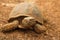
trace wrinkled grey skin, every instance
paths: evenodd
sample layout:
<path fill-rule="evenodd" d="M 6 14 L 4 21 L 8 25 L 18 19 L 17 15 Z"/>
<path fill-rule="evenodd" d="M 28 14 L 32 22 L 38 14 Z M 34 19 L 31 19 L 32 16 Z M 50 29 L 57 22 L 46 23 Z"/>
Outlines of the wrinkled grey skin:
<path fill-rule="evenodd" d="M 38 33 L 40 33 L 46 31 L 46 27 L 41 25 L 42 23 L 43 25 L 43 18 L 40 12 L 35 4 L 27 3 L 22 3 L 18 4 L 14 7 L 9 16 L 9 20 L 8 21 L 9 23 L 0 28 L 1 31 L 5 31 L 14 29 L 18 27 L 18 28 L 29 29 L 33 29 Z"/>

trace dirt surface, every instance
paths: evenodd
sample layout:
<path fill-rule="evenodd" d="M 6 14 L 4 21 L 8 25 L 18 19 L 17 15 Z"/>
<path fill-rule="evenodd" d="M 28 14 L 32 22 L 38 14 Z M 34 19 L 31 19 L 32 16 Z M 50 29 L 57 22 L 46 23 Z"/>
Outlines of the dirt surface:
<path fill-rule="evenodd" d="M 48 29 L 45 33 L 37 34 L 37 33 L 35 33 L 34 31 L 31 30 L 23 31 L 23 30 L 19 29 L 18 30 L 14 30 L 12 32 L 6 32 L 6 33 L 0 32 L 0 40 L 60 40 L 60 0 L 37 0 L 36 3 L 38 5 L 38 7 L 40 10 L 44 18 L 49 22 L 46 25 Z M 0 27 L 7 23 L 8 17 L 9 17 L 9 14 L 13 8 L 15 4 L 23 2 L 24 0 L 0 0 Z M 11 4 L 13 4 L 12 6 Z M 11 6 L 10 5 L 11 5 Z"/>

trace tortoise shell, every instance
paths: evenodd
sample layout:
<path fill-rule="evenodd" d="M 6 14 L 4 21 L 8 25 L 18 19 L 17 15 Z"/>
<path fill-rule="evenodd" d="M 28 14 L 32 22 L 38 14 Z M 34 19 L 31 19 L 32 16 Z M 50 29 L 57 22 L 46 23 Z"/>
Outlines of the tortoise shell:
<path fill-rule="evenodd" d="M 35 21 L 36 19 L 39 23 L 43 23 L 43 19 L 42 15 L 39 10 L 37 6 L 35 4 L 29 3 L 19 3 L 21 4 L 17 4 L 13 9 L 9 16 L 9 21 L 10 19 L 14 20 L 12 19 L 20 17 L 23 16 L 21 17 L 26 16 L 30 16 L 35 18 Z"/>

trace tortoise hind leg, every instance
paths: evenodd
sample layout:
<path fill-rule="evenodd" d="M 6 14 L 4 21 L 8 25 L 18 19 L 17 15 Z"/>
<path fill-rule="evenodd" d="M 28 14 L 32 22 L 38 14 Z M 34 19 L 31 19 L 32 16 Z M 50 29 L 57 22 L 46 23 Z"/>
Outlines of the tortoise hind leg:
<path fill-rule="evenodd" d="M 16 20 L 12 22 L 4 25 L 1 27 L 0 26 L 0 31 L 7 31 L 17 28 L 19 22 Z"/>

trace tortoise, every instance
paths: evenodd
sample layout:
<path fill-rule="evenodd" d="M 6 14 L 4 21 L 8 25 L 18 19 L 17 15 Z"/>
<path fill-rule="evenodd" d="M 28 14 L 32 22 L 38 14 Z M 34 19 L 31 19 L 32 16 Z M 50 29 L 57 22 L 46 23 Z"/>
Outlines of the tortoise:
<path fill-rule="evenodd" d="M 27 29 L 33 29 L 38 33 L 42 33 L 40 32 L 46 31 L 46 27 L 44 26 L 43 25 L 44 21 L 43 23 L 44 20 L 41 13 L 40 12 L 38 8 L 35 4 L 29 3 L 19 3 L 21 4 L 17 4 L 13 9 L 9 15 L 8 23 L 4 25 L 2 25 L 4 26 L 0 28 L 1 31 L 6 31 L 14 29 L 18 27 L 18 28 Z"/>

